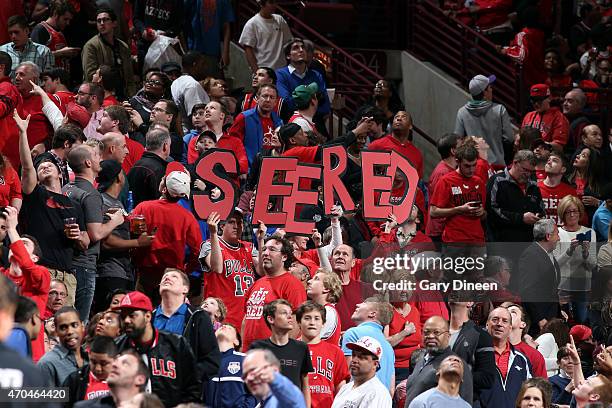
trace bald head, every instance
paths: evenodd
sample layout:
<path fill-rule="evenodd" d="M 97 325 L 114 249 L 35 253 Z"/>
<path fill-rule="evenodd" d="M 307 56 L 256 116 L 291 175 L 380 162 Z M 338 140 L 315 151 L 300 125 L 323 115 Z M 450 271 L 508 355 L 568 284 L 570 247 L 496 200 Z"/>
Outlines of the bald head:
<path fill-rule="evenodd" d="M 445 330 L 449 330 L 449 323 L 447 320 L 440 316 L 432 316 L 426 320 L 425 325 L 432 325 L 438 328 Z"/>
<path fill-rule="evenodd" d="M 109 132 L 103 135 L 101 140 L 104 146 L 102 158 L 104 160 L 114 160 L 122 164 L 126 156 L 129 152 L 126 142 L 126 137 L 122 134 L 118 132 Z"/>

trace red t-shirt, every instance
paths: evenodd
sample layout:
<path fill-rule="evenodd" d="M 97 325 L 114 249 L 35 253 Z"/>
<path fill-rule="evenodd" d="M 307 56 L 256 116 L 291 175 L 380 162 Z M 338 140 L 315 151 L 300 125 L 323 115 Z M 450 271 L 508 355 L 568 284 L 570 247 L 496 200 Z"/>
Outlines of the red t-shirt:
<path fill-rule="evenodd" d="M 534 376 L 543 378 L 548 379 L 545 362 L 544 358 L 541 353 L 534 348 L 530 346 L 522 340 L 519 344 L 513 345 L 515 349 L 519 351 L 527 357 L 531 364 L 533 371 Z"/>
<path fill-rule="evenodd" d="M 404 338 L 401 342 L 394 347 L 395 361 L 395 368 L 408 368 L 412 352 L 420 347 L 422 338 L 420 318 L 420 314 L 418 310 L 415 306 L 411 306 L 410 312 L 404 317 L 394 308 L 392 320 L 389 326 L 389 335 L 391 336 L 396 334 L 403 330 L 407 322 L 412 322 L 416 328 L 416 332 L 413 334 Z"/>
<path fill-rule="evenodd" d="M 61 102 L 62 106 L 66 106 L 70 103 L 73 103 L 75 100 L 75 94 L 71 92 L 67 91 L 58 91 L 54 94 Z"/>
<path fill-rule="evenodd" d="M 541 131 L 543 140 L 550 143 L 555 142 L 562 146 L 567 144 L 569 136 L 569 121 L 557 107 L 552 107 L 545 112 L 541 113 L 534 111 L 527 113 L 522 122 L 521 127 L 530 126 L 538 129 Z"/>
<path fill-rule="evenodd" d="M 347 366 L 345 357 L 341 349 L 337 346 L 322 341 L 317 344 L 308 344 L 314 371 L 308 374 L 308 380 L 311 397 L 311 408 L 330 408 L 333 403 L 336 388 L 341 382 L 350 380 L 350 375 Z"/>
<path fill-rule="evenodd" d="M 374 291 L 371 285 L 366 283 L 354 280 L 351 278 L 348 284 L 342 286 L 342 295 L 336 304 L 336 308 L 341 324 L 342 330 L 345 331 L 352 327 L 356 327 L 351 318 L 357 304 L 361 303 L 365 299 L 369 297 Z"/>
<path fill-rule="evenodd" d="M 15 198 L 22 199 L 21 185 L 19 177 L 16 171 L 11 166 L 7 166 L 3 176 L 0 176 L 0 206 L 4 207 L 10 205 L 11 200 Z"/>
<path fill-rule="evenodd" d="M 92 400 L 97 398 L 106 396 L 111 393 L 108 385 L 105 381 L 101 381 L 96 378 L 94 374 L 90 372 L 89 375 L 89 379 L 85 395 L 84 400 Z"/>
<path fill-rule="evenodd" d="M 115 96 L 111 94 L 111 95 L 108 96 L 104 98 L 103 102 L 102 107 L 106 107 L 116 105 L 120 105 L 119 101 L 117 100 Z"/>
<path fill-rule="evenodd" d="M 436 165 L 429 178 L 429 191 L 431 192 L 435 191 L 436 186 L 441 177 L 456 170 L 450 166 L 443 160 Z M 446 218 L 433 218 L 432 219 L 430 215 L 426 227 L 426 231 L 427 235 L 432 236 L 441 236 L 443 231 Z"/>
<path fill-rule="evenodd" d="M 19 156 L 18 141 L 19 133 L 13 117 L 13 110 L 22 104 L 22 97 L 17 88 L 11 82 L 10 77 L 6 77 L 0 80 L 0 94 L 3 98 L 0 98 L 0 133 L 2 136 L 0 139 L 0 150 L 10 161 L 14 168 L 18 168 L 20 163 Z M 2 34 L 6 34 L 4 31 Z"/>
<path fill-rule="evenodd" d="M 236 327 L 240 327 L 244 318 L 245 302 L 245 292 L 253 285 L 255 278 L 253 274 L 254 268 L 252 253 L 253 247 L 252 243 L 241 240 L 237 246 L 231 245 L 221 239 L 219 239 L 223 261 L 223 271 L 214 271 L 210 270 L 204 277 L 204 297 L 218 297 L 222 299 L 226 306 L 227 310 L 227 315 L 225 321 L 230 323 Z M 210 241 L 206 241 L 203 246 L 201 256 L 207 256 L 210 252 Z M 202 265 L 204 270 L 204 263 L 202 259 Z"/>
<path fill-rule="evenodd" d="M 425 291 L 421 289 L 417 283 L 417 288 L 413 293 L 409 303 L 413 306 L 417 308 L 420 314 L 420 321 L 422 326 L 428 318 L 434 316 L 440 316 L 449 321 L 449 314 L 443 295 L 438 291 Z"/>
<path fill-rule="evenodd" d="M 272 301 L 278 299 L 286 299 L 291 305 L 294 310 L 306 300 L 306 292 L 301 282 L 290 273 L 287 272 L 279 276 L 271 277 L 265 276 L 256 281 L 249 289 L 246 294 L 243 343 L 243 350 L 248 350 L 250 345 L 253 341 L 268 338 L 271 334 L 270 330 L 263 319 L 263 307 Z"/>
<path fill-rule="evenodd" d="M 485 183 L 477 176 L 466 178 L 456 171 L 442 177 L 438 183 L 431 199 L 431 204 L 439 208 L 450 208 L 460 206 L 468 202 L 477 201 L 481 201 L 484 208 L 486 197 L 486 192 Z M 480 218 L 461 215 L 455 215 L 447 218 L 442 237 L 443 242 L 457 242 L 480 243 L 485 242 L 484 233 Z"/>
<path fill-rule="evenodd" d="M 563 224 L 558 218 L 557 212 L 559 203 L 562 198 L 568 195 L 576 195 L 576 191 L 573 187 L 566 183 L 561 182 L 557 187 L 550 187 L 545 184 L 543 180 L 539 180 L 537 184 L 540 190 L 546 213 L 546 217 L 555 221 L 559 225 Z"/>
<path fill-rule="evenodd" d="M 127 175 L 133 166 L 142 156 L 145 150 L 143 146 L 139 143 L 129 138 L 128 135 L 125 135 L 126 142 L 129 152 L 124 159 L 122 164 L 122 168 Z"/>
<path fill-rule="evenodd" d="M 11 244 L 9 247 L 13 254 L 13 258 L 17 264 L 21 267 L 23 274 L 20 276 L 14 276 L 10 274 L 10 267 L 5 269 L 0 269 L 0 273 L 2 273 L 12 280 L 19 290 L 20 295 L 30 298 L 37 304 L 39 312 L 45 310 L 48 298 L 48 294 L 50 286 L 50 275 L 48 269 L 32 262 L 30 255 L 28 254 L 22 239 Z M 41 325 L 38 338 L 32 342 L 32 358 L 35 363 L 44 355 L 44 325 Z"/>
<path fill-rule="evenodd" d="M 151 246 L 138 252 L 137 266 L 158 268 L 162 271 L 168 267 L 185 270 L 185 247 L 188 246 L 192 255 L 196 257 L 199 252 L 201 240 L 201 234 L 198 222 L 192 213 L 185 209 L 177 203 L 172 203 L 163 199 L 140 202 L 134 210 L 132 214 L 144 215 L 148 234 L 152 233 L 153 228 L 158 228 Z"/>
<path fill-rule="evenodd" d="M 243 143 L 240 139 L 233 137 L 226 133 L 223 133 L 222 137 L 217 141 L 216 148 L 229 150 L 233 152 L 238 162 L 239 166 L 239 174 L 248 174 L 248 159 L 247 155 L 246 150 Z"/>
<path fill-rule="evenodd" d="M 536 169 L 535 173 L 536 175 L 536 179 L 538 182 L 545 179 L 547 176 L 545 170 L 546 169 Z"/>
<path fill-rule="evenodd" d="M 423 158 L 421 152 L 409 141 L 402 143 L 392 135 L 387 135 L 380 138 L 369 144 L 368 150 L 372 150 L 395 151 L 401 154 L 411 162 L 421 178 L 423 175 Z"/>

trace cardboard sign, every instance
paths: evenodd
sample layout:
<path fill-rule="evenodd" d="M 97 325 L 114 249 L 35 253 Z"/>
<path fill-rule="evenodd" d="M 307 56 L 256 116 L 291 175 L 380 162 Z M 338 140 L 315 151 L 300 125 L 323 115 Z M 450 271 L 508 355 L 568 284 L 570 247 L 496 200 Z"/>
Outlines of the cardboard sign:
<path fill-rule="evenodd" d="M 346 211 L 354 211 L 356 206 L 341 178 L 346 170 L 348 157 L 343 146 L 329 146 L 322 149 L 322 165 L 299 163 L 296 157 L 266 157 L 262 159 L 253 213 L 253 225 L 260 220 L 269 226 L 278 226 L 291 233 L 310 235 L 315 225 L 314 220 L 303 220 L 299 218 L 299 211 L 306 205 L 317 205 L 319 192 L 311 188 L 313 180 L 322 180 L 323 201 L 325 213 L 330 214 L 332 205 L 339 204 Z M 419 179 L 417 171 L 407 158 L 396 152 L 366 151 L 361 151 L 363 191 L 363 215 L 366 220 L 385 220 L 389 214 L 393 213 L 400 224 L 409 217 L 416 193 L 417 185 Z M 196 175 L 207 183 L 211 183 L 220 189 L 223 195 L 214 202 L 207 193 L 193 193 L 194 210 L 198 219 L 206 219 L 213 211 L 219 213 L 222 219 L 226 219 L 235 207 L 239 198 L 237 190 L 229 175 L 238 174 L 238 164 L 233 152 L 227 150 L 213 149 L 201 157 L 195 167 Z M 396 204 L 390 204 L 390 198 L 395 174 L 400 174 L 406 179 L 408 188 L 404 197 Z M 280 199 L 279 211 L 268 211 L 268 202 Z M 379 168 L 386 168 L 384 174 L 376 174 Z"/>

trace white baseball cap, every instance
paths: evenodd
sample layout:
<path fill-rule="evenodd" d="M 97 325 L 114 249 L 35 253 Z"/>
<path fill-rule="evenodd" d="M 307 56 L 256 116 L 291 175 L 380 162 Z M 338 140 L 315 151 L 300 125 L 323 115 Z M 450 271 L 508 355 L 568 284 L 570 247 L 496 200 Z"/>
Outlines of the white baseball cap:
<path fill-rule="evenodd" d="M 181 171 L 173 171 L 166 176 L 166 187 L 170 195 L 176 197 L 182 197 L 189 198 L 190 194 L 190 187 L 191 179 L 189 174 Z"/>
<path fill-rule="evenodd" d="M 370 353 L 379 360 L 381 359 L 383 351 L 380 342 L 372 337 L 368 336 L 363 336 L 355 342 L 351 342 L 346 344 L 347 348 L 354 350 L 364 351 Z"/>

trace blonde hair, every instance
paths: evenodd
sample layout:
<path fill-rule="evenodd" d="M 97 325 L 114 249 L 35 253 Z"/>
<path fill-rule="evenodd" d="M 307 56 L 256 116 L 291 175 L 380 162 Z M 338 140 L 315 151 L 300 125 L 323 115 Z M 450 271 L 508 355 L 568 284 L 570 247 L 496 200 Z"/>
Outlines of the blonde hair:
<path fill-rule="evenodd" d="M 569 195 L 562 198 L 559 203 L 557 213 L 558 213 L 558 217 L 561 222 L 565 223 L 565 216 L 569 208 L 572 204 L 577 207 L 581 218 L 585 215 L 585 209 L 583 204 L 579 198 L 573 195 Z"/>
<path fill-rule="evenodd" d="M 329 271 L 325 269 L 320 269 L 316 272 L 323 274 L 322 281 L 325 289 L 329 290 L 326 300 L 331 303 L 336 303 L 340 298 L 342 294 L 342 284 L 341 280 L 337 274 L 333 272 Z"/>

